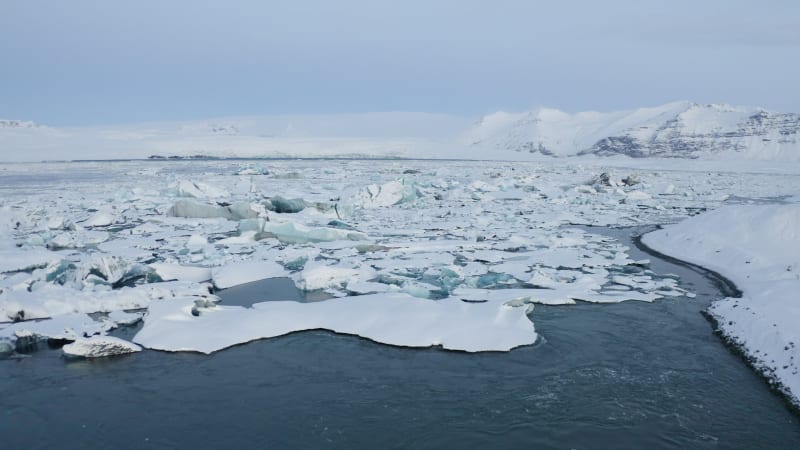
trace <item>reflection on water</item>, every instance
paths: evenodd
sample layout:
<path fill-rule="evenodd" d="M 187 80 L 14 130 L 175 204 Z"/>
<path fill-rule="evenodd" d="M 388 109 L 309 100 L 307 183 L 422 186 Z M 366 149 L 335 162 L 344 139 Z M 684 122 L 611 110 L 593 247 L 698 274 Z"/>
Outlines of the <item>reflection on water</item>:
<path fill-rule="evenodd" d="M 615 305 L 537 306 L 532 317 L 545 342 L 506 353 L 472 354 L 382 346 L 360 338 L 319 331 L 303 332 L 242 345 L 209 356 L 146 351 L 132 356 L 96 361 L 65 362 L 58 351 L 44 350 L 22 360 L 0 361 L 2 412 L 0 432 L 5 448 L 120 448 L 125 447 L 180 448 L 462 448 L 466 447 L 535 448 L 787 448 L 800 446 L 800 422 L 766 384 L 722 344 L 699 313 L 719 293 L 711 283 L 691 270 L 650 257 L 655 272 L 680 274 L 682 286 L 698 294 L 696 299 L 667 299 L 650 304 L 631 302 Z M 304 297 L 283 280 L 219 292 L 227 305 L 275 298 L 302 301 Z M 619 238 L 627 240 L 629 231 L 618 231 Z M 646 257 L 632 248 L 632 258 Z"/>

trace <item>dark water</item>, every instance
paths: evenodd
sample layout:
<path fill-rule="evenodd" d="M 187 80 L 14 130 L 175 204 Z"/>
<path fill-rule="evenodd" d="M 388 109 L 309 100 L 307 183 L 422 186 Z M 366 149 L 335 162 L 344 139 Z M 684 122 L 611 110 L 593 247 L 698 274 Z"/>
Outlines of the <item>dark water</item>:
<path fill-rule="evenodd" d="M 25 359 L 0 361 L 0 448 L 599 448 L 800 448 L 800 421 L 774 392 L 715 336 L 700 312 L 720 291 L 695 271 L 651 258 L 655 271 L 680 274 L 683 286 L 699 294 L 697 299 L 669 299 L 650 304 L 632 302 L 616 305 L 537 306 L 532 316 L 544 342 L 505 353 L 477 354 L 389 347 L 353 337 L 314 330 L 242 345 L 208 356 L 147 351 L 131 356 L 98 361 L 65 362 L 58 351 L 40 351 Z M 221 293 L 229 303 L 245 300 L 255 286 Z M 285 297 L 291 287 L 276 281 L 266 290 Z M 633 250 L 634 258 L 646 257 Z"/>

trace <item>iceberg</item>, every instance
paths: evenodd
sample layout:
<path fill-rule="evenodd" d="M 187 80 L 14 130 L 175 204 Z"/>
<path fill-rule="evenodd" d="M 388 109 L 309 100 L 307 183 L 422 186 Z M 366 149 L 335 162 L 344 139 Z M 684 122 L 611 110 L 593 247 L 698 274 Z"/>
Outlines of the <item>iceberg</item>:
<path fill-rule="evenodd" d="M 224 289 L 238 285 L 269 278 L 284 277 L 290 275 L 285 268 L 276 262 L 259 260 L 244 261 L 229 263 L 221 267 L 211 269 L 213 285 L 219 289 Z"/>
<path fill-rule="evenodd" d="M 268 200 L 266 205 L 266 209 L 279 213 L 297 213 L 305 209 L 307 203 L 302 199 L 297 198 L 295 199 L 287 199 L 280 196 L 276 196 Z"/>
<path fill-rule="evenodd" d="M 262 232 L 270 233 L 282 242 L 296 244 L 343 240 L 350 240 L 354 241 L 367 240 L 367 236 L 363 233 L 346 229 L 323 227 L 309 227 L 299 223 L 286 221 L 281 223 L 277 222 L 264 222 Z"/>
<path fill-rule="evenodd" d="M 169 191 L 174 195 L 180 197 L 203 198 L 207 198 L 211 199 L 218 198 L 225 198 L 231 196 L 226 190 L 200 182 L 195 182 L 187 180 L 180 180 L 171 185 Z"/>
<path fill-rule="evenodd" d="M 128 354 L 138 352 L 142 350 L 140 346 L 124 340 L 110 336 L 93 336 L 88 338 L 80 338 L 69 344 L 64 345 L 62 349 L 64 356 L 72 358 L 93 358 L 104 357 Z"/>
<path fill-rule="evenodd" d="M 153 263 L 149 265 L 162 280 L 167 281 L 172 281 L 174 280 L 196 282 L 203 282 L 211 280 L 212 276 L 212 270 L 206 267 L 186 266 L 177 264 L 163 263 Z"/>
<path fill-rule="evenodd" d="M 251 208 L 249 203 L 240 202 L 227 206 L 221 206 L 203 203 L 192 200 L 184 199 L 176 201 L 167 213 L 173 217 L 191 218 L 222 218 L 230 220 L 237 220 L 250 219 L 258 217 L 258 213 Z"/>
<path fill-rule="evenodd" d="M 385 207 L 413 201 L 422 196 L 416 183 L 403 179 L 393 181 L 380 185 L 373 184 L 360 191 L 353 199 L 352 204 L 365 208 L 374 208 Z"/>

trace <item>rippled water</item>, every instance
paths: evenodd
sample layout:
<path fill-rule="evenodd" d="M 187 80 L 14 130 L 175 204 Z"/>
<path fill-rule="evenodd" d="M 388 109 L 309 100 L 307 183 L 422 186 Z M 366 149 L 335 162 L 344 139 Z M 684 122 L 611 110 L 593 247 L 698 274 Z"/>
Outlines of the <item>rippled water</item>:
<path fill-rule="evenodd" d="M 131 356 L 103 360 L 65 362 L 57 349 L 40 351 L 25 359 L 0 361 L 0 437 L 3 448 L 419 448 L 760 448 L 800 447 L 800 420 L 773 391 L 716 337 L 700 313 L 719 292 L 713 284 L 693 270 L 651 258 L 656 272 L 680 274 L 683 286 L 699 294 L 696 299 L 669 299 L 650 304 L 631 302 L 615 305 L 537 306 L 532 317 L 544 341 L 506 353 L 475 354 L 390 347 L 356 337 L 313 331 L 245 344 L 208 356 L 147 351 Z M 261 300 L 291 295 L 303 300 L 290 284 L 275 281 L 220 293 L 227 303 L 247 302 L 259 288 Z M 625 240 L 630 231 L 615 231 Z M 633 258 L 645 257 L 633 249 Z"/>

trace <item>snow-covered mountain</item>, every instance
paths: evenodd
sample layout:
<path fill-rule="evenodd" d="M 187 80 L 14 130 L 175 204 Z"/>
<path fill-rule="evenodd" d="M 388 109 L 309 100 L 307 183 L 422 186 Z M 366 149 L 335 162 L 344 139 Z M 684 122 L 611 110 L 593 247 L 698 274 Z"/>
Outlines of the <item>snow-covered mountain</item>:
<path fill-rule="evenodd" d="M 687 102 L 676 102 L 657 107 L 607 113 L 595 112 L 567 113 L 553 109 L 541 109 L 520 113 L 498 112 L 484 117 L 476 123 L 471 118 L 449 115 L 421 113 L 376 113 L 331 115 L 234 117 L 206 120 L 89 127 L 53 127 L 17 120 L 0 120 L 0 161 L 16 161 L 208 156 L 213 157 L 388 157 L 528 160 L 550 156 L 572 156 L 589 154 L 601 156 L 660 157 L 749 160 L 800 161 L 800 116 L 724 105 L 704 105 Z"/>
<path fill-rule="evenodd" d="M 605 156 L 620 154 L 635 157 L 678 157 L 687 158 L 712 157 L 752 159 L 800 160 L 800 115 L 770 112 L 762 109 L 751 109 L 718 104 L 700 104 L 688 102 L 676 102 L 657 107 L 607 113 L 585 112 L 570 114 L 551 109 L 541 109 L 520 113 L 500 112 L 483 117 L 467 134 L 466 140 L 470 145 L 490 151 L 509 151 L 559 156 L 594 154 Z"/>

